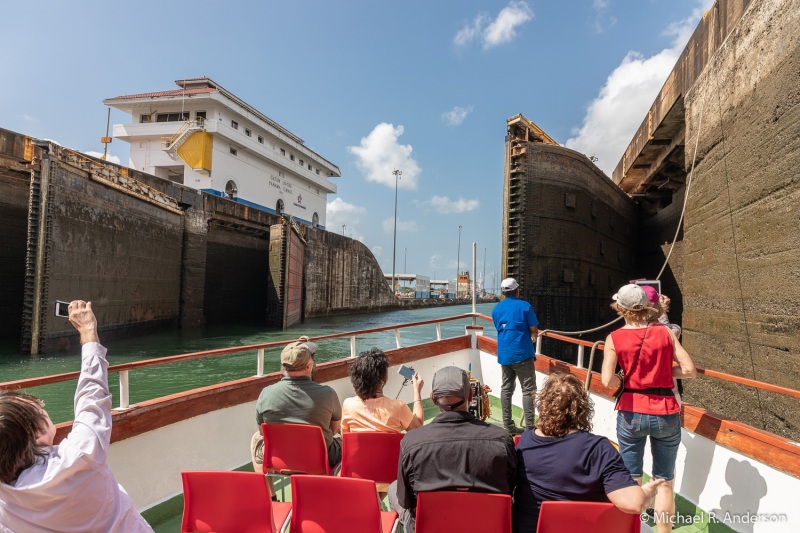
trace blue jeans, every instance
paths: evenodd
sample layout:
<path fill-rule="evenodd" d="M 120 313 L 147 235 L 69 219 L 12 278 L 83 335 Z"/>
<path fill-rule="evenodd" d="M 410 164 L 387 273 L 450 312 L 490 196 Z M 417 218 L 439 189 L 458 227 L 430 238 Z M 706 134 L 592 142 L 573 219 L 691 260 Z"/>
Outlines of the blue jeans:
<path fill-rule="evenodd" d="M 651 450 L 653 459 L 653 477 L 668 480 L 673 480 L 678 447 L 681 441 L 681 422 L 679 413 L 668 415 L 656 415 L 635 413 L 626 411 L 618 411 L 617 418 L 617 434 L 620 451 L 624 462 L 633 477 L 640 478 L 643 474 L 643 458 L 646 439 L 650 437 Z"/>

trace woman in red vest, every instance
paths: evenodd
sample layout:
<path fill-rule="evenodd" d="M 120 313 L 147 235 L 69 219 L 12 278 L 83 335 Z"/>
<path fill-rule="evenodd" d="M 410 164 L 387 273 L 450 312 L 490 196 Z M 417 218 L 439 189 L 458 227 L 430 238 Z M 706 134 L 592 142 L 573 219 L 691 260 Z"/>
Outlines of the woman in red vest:
<path fill-rule="evenodd" d="M 645 443 L 649 436 L 653 461 L 652 477 L 667 480 L 658 487 L 654 505 L 656 522 L 659 533 L 672 530 L 670 518 L 674 511 L 673 481 L 678 447 L 681 440 L 680 405 L 673 392 L 673 378 L 692 378 L 696 376 L 696 369 L 690 357 L 671 330 L 657 321 L 662 310 L 650 306 L 647 295 L 640 286 L 631 284 L 622 287 L 613 297 L 615 301 L 611 306 L 625 319 L 625 325 L 611 333 L 606 339 L 602 369 L 602 383 L 608 387 L 616 388 L 622 385 L 623 389 L 617 400 L 617 435 L 621 455 L 632 476 L 641 484 Z M 615 373 L 618 364 L 622 368 L 623 379 Z"/>

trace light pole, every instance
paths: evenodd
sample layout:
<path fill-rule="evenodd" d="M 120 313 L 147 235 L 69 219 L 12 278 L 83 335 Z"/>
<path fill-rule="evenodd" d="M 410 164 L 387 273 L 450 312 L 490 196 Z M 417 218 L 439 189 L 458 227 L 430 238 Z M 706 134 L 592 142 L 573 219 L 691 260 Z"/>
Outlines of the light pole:
<path fill-rule="evenodd" d="M 345 235 L 345 231 L 346 225 L 344 224 L 342 224 L 342 233 L 343 237 Z"/>
<path fill-rule="evenodd" d="M 394 226 L 393 249 L 392 274 L 392 287 L 393 295 L 395 292 L 395 267 L 396 245 L 397 212 L 398 185 L 398 181 L 402 173 L 399 169 L 395 169 L 392 173 L 395 177 L 395 192 L 394 215 Z"/>
<path fill-rule="evenodd" d="M 484 262 L 483 267 L 482 282 L 483 288 L 482 286 L 482 291 L 485 296 L 486 293 L 486 286 L 485 288 L 486 283 L 485 276 L 486 256 L 486 246 L 484 249 Z"/>
<path fill-rule="evenodd" d="M 457 264 L 457 268 L 455 284 L 455 297 L 458 298 L 459 279 L 460 269 L 460 240 L 462 225 L 458 225 L 458 233 Z"/>

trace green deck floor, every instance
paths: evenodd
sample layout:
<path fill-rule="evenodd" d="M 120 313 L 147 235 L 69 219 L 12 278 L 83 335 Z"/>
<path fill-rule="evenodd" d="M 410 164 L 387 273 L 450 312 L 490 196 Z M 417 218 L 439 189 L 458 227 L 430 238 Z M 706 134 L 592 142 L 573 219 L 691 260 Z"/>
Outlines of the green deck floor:
<path fill-rule="evenodd" d="M 677 533 L 727 533 L 734 531 L 722 523 L 710 521 L 708 513 L 696 506 L 679 495 L 676 495 L 676 515 L 680 516 L 684 523 L 676 525 L 673 531 Z M 156 533 L 179 533 L 183 506 L 182 496 L 177 496 L 143 513 L 144 518 L 150 523 Z M 487 421 L 493 424 L 502 426 L 501 411 L 499 398 L 491 396 L 491 412 Z M 439 414 L 439 409 L 427 398 L 424 402 L 425 422 L 427 423 Z M 284 488 L 286 500 L 291 500 L 290 488 L 287 483 L 282 487 L 281 482 L 276 482 L 276 488 L 280 498 L 282 488 Z M 651 520 L 643 523 L 642 532 L 655 531 L 655 523 Z M 522 416 L 522 409 L 514 405 L 513 416 L 518 424 Z M 252 464 L 247 464 L 237 470 L 253 472 Z"/>

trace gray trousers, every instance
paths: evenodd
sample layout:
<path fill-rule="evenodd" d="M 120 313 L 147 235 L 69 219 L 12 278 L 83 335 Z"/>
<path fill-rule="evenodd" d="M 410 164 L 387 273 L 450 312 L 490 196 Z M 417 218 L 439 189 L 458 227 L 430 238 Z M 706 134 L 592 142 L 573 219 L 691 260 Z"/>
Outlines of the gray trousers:
<path fill-rule="evenodd" d="M 516 386 L 516 380 L 519 379 L 521 385 L 523 409 L 525 417 L 525 429 L 534 429 L 535 414 L 534 397 L 537 389 L 535 375 L 534 359 L 532 358 L 513 365 L 501 365 L 502 373 L 501 402 L 504 427 L 509 427 L 513 425 L 511 400 Z"/>
<path fill-rule="evenodd" d="M 407 509 L 400 506 L 397 497 L 397 481 L 393 481 L 388 488 L 388 495 L 390 507 L 397 513 L 405 533 L 414 533 L 415 527 L 415 509 Z"/>

